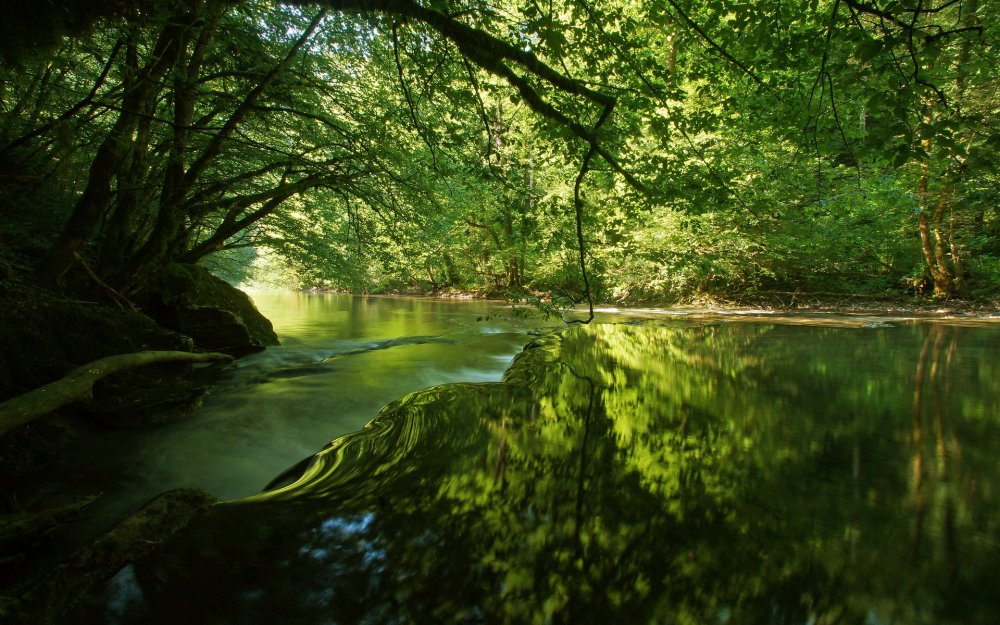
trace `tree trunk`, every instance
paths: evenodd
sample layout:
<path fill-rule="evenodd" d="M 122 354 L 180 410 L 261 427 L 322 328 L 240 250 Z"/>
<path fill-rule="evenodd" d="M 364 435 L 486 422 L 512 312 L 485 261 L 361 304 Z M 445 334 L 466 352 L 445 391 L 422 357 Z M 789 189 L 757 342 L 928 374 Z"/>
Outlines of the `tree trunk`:
<path fill-rule="evenodd" d="M 956 217 L 953 205 L 949 205 L 949 221 L 948 244 L 951 255 L 952 265 L 954 269 L 954 276 L 953 285 L 955 293 L 961 296 L 966 296 L 966 289 L 963 274 L 964 270 L 963 265 L 963 260 L 961 248 L 956 239 Z"/>
<path fill-rule="evenodd" d="M 185 171 L 181 158 L 185 142 L 175 134 L 171 166 L 161 199 L 156 222 L 148 240 L 138 251 L 130 265 L 126 291 L 131 292 L 141 287 L 145 277 L 174 259 L 184 251 L 185 238 L 183 230 L 186 215 L 184 211 L 185 199 L 204 173 L 220 154 L 234 132 L 251 112 L 258 99 L 277 78 L 287 71 L 321 23 L 326 11 L 321 10 L 296 40 L 286 54 L 247 94 L 219 130 L 213 135 L 204 149 Z M 189 117 L 187 107 L 193 107 L 193 101 L 182 101 L 183 94 L 178 94 L 177 111 L 178 118 Z"/>
<path fill-rule="evenodd" d="M 951 270 L 946 259 L 944 248 L 945 243 L 941 230 L 941 221 L 944 214 L 947 200 L 947 186 L 942 186 L 942 195 L 932 212 L 930 205 L 931 201 L 929 192 L 930 166 L 926 160 L 921 166 L 921 172 L 919 184 L 919 193 L 921 208 L 918 214 L 918 224 L 923 258 L 933 283 L 933 298 L 948 298 L 955 294 Z M 923 138 L 920 145 L 928 155 L 932 147 L 930 138 Z M 930 124 L 932 120 L 929 114 L 925 118 L 926 123 Z"/>
<path fill-rule="evenodd" d="M 446 250 L 443 255 L 443 259 L 445 266 L 447 285 L 450 286 L 458 286 L 461 280 L 453 259 L 451 255 Z"/>
<path fill-rule="evenodd" d="M 136 223 L 142 207 L 148 199 L 148 192 L 143 189 L 143 181 L 149 171 L 145 161 L 152 135 L 152 116 L 145 116 L 139 120 L 129 152 L 122 159 L 117 176 L 117 192 L 114 208 L 105 220 L 100 237 L 98 270 L 107 277 L 114 271 L 119 270 L 126 259 L 134 250 L 137 243 Z M 130 40 L 127 49 L 127 66 L 134 67 L 138 64 L 136 43 Z"/>
<path fill-rule="evenodd" d="M 946 254 L 946 248 L 947 242 L 942 231 L 942 227 L 949 196 L 947 183 L 943 183 L 939 200 L 933 215 L 934 257 L 937 273 L 934 277 L 935 287 L 935 295 L 941 297 L 949 297 L 954 295 L 954 281 L 953 272 Z"/>
<path fill-rule="evenodd" d="M 934 298 L 946 298 L 960 294 L 964 289 L 962 275 L 962 257 L 956 238 L 957 220 L 951 196 L 954 191 L 955 175 L 963 170 L 964 164 L 940 171 L 940 195 L 932 212 L 928 186 L 930 165 L 925 161 L 921 166 L 920 191 L 921 209 L 918 219 L 923 257 L 934 286 Z M 959 46 L 958 56 L 955 62 L 956 75 L 955 82 L 956 91 L 953 103 L 959 112 L 963 104 L 967 69 L 972 43 L 971 39 L 963 38 Z M 978 0 L 968 0 L 963 6 L 962 24 L 965 29 L 972 30 L 978 23 Z M 931 112 L 931 103 L 926 103 L 924 121 L 928 126 L 934 121 Z M 921 144 L 925 152 L 930 156 L 931 142 L 929 138 L 922 140 Z M 956 155 L 950 154 L 954 161 Z M 956 159 L 962 161 L 963 157 Z"/>
<path fill-rule="evenodd" d="M 146 66 L 136 74 L 134 81 L 127 81 L 121 111 L 117 120 L 100 145 L 91 166 L 86 187 L 58 238 L 35 272 L 39 283 L 52 288 L 57 288 L 65 274 L 75 263 L 74 256 L 91 235 L 109 207 L 114 194 L 112 186 L 121 161 L 134 144 L 133 134 L 140 120 L 151 112 L 160 88 L 160 78 L 173 63 L 178 53 L 177 42 L 180 34 L 187 26 L 187 17 L 183 15 L 169 18 L 162 30 Z"/>
<path fill-rule="evenodd" d="M 513 210 L 510 202 L 503 202 L 503 255 L 506 259 L 505 280 L 507 288 L 515 287 L 520 285 L 520 280 L 515 246 L 513 222 Z"/>

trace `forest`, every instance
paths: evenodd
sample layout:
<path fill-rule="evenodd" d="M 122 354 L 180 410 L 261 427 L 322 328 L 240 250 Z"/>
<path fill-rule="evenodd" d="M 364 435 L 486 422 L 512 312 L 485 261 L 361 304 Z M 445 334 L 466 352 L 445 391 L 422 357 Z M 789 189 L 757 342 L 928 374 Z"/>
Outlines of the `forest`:
<path fill-rule="evenodd" d="M 0 621 L 60 623 L 105 580 L 128 569 L 165 606 L 187 595 L 186 559 L 172 561 L 157 545 L 195 517 L 195 530 L 178 540 L 185 556 L 225 570 L 252 543 L 269 557 L 305 559 L 319 597 L 332 570 L 342 597 L 362 587 L 387 605 L 402 597 L 434 623 L 490 606 L 508 622 L 614 622 L 625 605 L 659 616 L 671 595 L 642 576 L 654 573 L 691 592 L 672 604 L 677 622 L 756 621 L 778 610 L 792 622 L 842 622 L 836 611 L 870 622 L 988 622 L 1000 610 L 981 582 L 995 577 L 997 545 L 989 445 L 995 443 L 994 321 L 1000 301 L 1000 2 L 976 0 L 3 0 L 0 20 Z M 374 427 L 339 438 L 323 452 L 337 470 L 285 493 L 284 487 L 248 505 L 291 537 L 308 517 L 315 543 L 277 545 L 246 511 L 198 490 L 169 492 L 65 565 L 58 535 L 100 497 L 69 498 L 71 478 L 42 478 L 87 444 L 129 458 L 121 430 L 141 430 L 155 440 L 238 375 L 247 388 L 313 380 L 338 371 L 347 390 L 303 386 L 340 409 L 344 394 L 364 395 L 372 378 L 394 381 L 395 355 L 409 349 L 443 361 L 418 360 L 417 388 L 394 387 Z M 715 318 L 683 327 L 588 324 L 600 307 L 865 311 L 918 310 L 915 318 L 845 317 L 808 324 L 796 317 L 737 328 Z M 923 592 L 911 619 L 880 621 L 872 615 L 912 593 L 888 573 L 869 589 L 852 568 L 863 522 L 883 536 L 886 502 L 893 502 L 893 525 L 916 517 L 911 543 L 936 555 L 914 566 L 902 546 L 887 555 Z M 308 293 L 372 325 L 362 331 L 345 323 L 267 357 L 281 335 L 240 288 L 285 289 L 297 307 Z M 423 587 L 361 586 L 324 541 L 351 543 L 365 575 L 377 576 L 368 542 L 382 541 L 415 580 L 432 560 L 469 605 L 425 602 Z M 766 563 L 777 582 L 733 578 L 748 604 L 727 607 L 715 569 L 748 533 L 792 535 L 800 555 Z M 369 295 L 476 297 L 514 304 L 493 329 L 494 308 L 467 323 L 447 304 L 428 298 L 360 298 Z M 424 369 L 452 366 L 482 382 L 486 364 L 514 360 L 502 384 L 437 386 L 461 377 L 424 378 Z M 785 486 L 788 474 L 824 477 L 830 466 L 855 481 L 825 483 L 830 497 L 816 504 L 807 485 Z M 659 559 L 649 529 L 692 536 L 702 547 L 674 541 L 675 567 Z M 517 324 L 534 312 L 584 315 L 556 332 Z M 770 489 L 796 495 L 780 522 L 758 512 Z M 462 595 L 477 582 L 453 565 L 522 597 Z M 258 582 L 241 578 L 225 601 L 241 606 Z M 315 623 L 330 605 L 301 603 L 293 588 L 290 601 Z M 751 577 L 760 556 L 751 543 L 737 558 Z M 620 580 L 608 557 L 638 567 L 635 579 Z M 962 563 L 957 546 L 967 534 L 982 547 Z M 137 622 L 171 622 L 168 609 L 131 617 Z M 334 499 L 353 515 L 330 524 Z M 384 491 L 410 506 L 383 511 Z M 435 545 L 469 557 L 435 560 Z M 240 415 L 259 408 L 244 387 Z M 456 509 L 475 522 L 452 528 Z M 372 368 L 358 372 L 350 364 L 371 356 Z M 406 533 L 415 522 L 428 542 Z"/>
<path fill-rule="evenodd" d="M 751 293 L 852 295 L 975 299 L 996 295 L 1000 266 L 997 6 L 981 0 L 867 3 L 856 0 L 748 2 L 465 2 L 381 0 L 337 2 L 178 1 L 130 2 L 14 3 L 17 19 L 5 19 L 0 141 L 3 271 L 54 289 L 89 273 L 124 299 L 132 299 L 172 263 L 199 263 L 231 282 L 362 292 L 471 292 L 502 297 L 626 303 L 732 300 Z"/>

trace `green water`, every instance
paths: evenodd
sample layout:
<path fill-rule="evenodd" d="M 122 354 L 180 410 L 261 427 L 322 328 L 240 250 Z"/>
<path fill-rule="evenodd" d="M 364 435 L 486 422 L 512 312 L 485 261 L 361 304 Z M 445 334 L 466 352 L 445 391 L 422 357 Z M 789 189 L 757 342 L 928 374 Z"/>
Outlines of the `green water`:
<path fill-rule="evenodd" d="M 251 293 L 260 310 L 272 320 L 283 345 L 241 359 L 225 367 L 201 406 L 192 413 L 151 428 L 109 431 L 68 452 L 64 462 L 50 471 L 41 472 L 23 488 L 32 493 L 52 492 L 61 499 L 71 494 L 100 496 L 84 517 L 59 529 L 53 536 L 56 552 L 68 552 L 100 533 L 162 492 L 176 488 L 202 488 L 225 500 L 257 494 L 277 475 L 340 436 L 360 429 L 387 403 L 407 393 L 444 382 L 499 380 L 512 359 L 530 337 L 526 333 L 544 322 L 515 316 L 509 307 L 491 302 L 271 292 Z"/>
<path fill-rule="evenodd" d="M 296 484 L 209 511 L 152 557 L 122 570 L 78 622 L 139 623 L 732 623 L 991 624 L 1000 622 L 1000 409 L 1000 333 L 996 326 L 906 322 L 876 328 L 829 318 L 748 323 L 697 320 L 575 327 L 534 341 L 500 383 L 454 384 L 412 394 L 386 408 L 363 432 L 346 436 L 317 458 Z"/>

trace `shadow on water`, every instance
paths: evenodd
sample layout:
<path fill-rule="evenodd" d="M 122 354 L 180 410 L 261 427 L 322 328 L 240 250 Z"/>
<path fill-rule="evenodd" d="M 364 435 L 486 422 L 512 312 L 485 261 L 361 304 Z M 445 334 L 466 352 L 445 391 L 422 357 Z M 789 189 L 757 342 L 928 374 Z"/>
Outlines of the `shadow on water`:
<path fill-rule="evenodd" d="M 501 383 L 443 385 L 409 395 L 388 406 L 361 432 L 340 438 L 312 461 L 296 483 L 209 511 L 152 557 L 123 569 L 77 622 L 140 623 L 904 623 L 1000 623 L 1000 597 L 994 591 L 1000 571 L 997 444 L 1000 440 L 1000 367 L 993 358 L 999 343 L 994 332 L 927 324 L 902 327 L 857 329 L 724 323 L 688 328 L 624 325 L 579 327 L 538 339 L 520 356 Z"/>

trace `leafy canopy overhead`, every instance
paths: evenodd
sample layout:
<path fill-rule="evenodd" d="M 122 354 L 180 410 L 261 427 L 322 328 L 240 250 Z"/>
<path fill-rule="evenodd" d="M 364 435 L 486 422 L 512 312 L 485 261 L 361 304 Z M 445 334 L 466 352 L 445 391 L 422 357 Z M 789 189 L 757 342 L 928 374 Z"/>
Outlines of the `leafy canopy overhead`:
<path fill-rule="evenodd" d="M 170 2 L 67 2 L 43 15 L 24 2 L 5 24 L 2 158 L 47 185 L 9 191 L 22 213 L 48 202 L 56 207 L 44 228 L 36 213 L 21 217 L 52 241 L 38 268 L 42 280 L 56 285 L 81 258 L 124 293 L 137 293 L 169 262 L 213 262 L 241 274 L 276 260 L 294 270 L 297 282 L 358 290 L 417 287 L 543 292 L 575 299 L 591 294 L 628 301 L 753 290 L 883 291 L 929 284 L 941 296 L 967 293 L 1000 272 L 993 237 L 997 227 L 997 8 L 974 0 L 890 4 L 852 0 L 752 2 L 670 0 L 658 5 L 622 0 L 595 2 L 357 0 L 323 1 L 178 0 Z"/>

